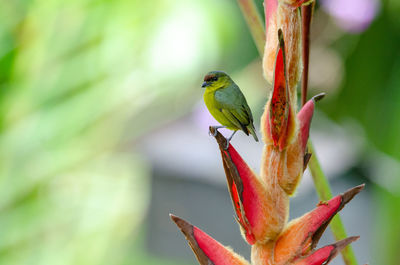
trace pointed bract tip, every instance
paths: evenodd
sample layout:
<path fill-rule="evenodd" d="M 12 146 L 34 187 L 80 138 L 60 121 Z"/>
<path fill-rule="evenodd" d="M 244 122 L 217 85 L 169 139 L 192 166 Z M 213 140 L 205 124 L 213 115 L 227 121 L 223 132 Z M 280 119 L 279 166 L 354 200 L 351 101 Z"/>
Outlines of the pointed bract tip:
<path fill-rule="evenodd" d="M 183 233 L 187 235 L 192 231 L 193 227 L 193 225 L 192 225 L 186 221 L 170 213 L 169 215 L 172 221 L 180 228 Z"/>
<path fill-rule="evenodd" d="M 339 241 L 331 245 L 335 247 L 334 248 L 329 257 L 325 262 L 324 264 L 327 264 L 334 258 L 338 255 L 338 253 L 346 247 L 351 243 L 359 239 L 359 236 L 352 236 L 354 237 L 349 237 L 345 239 Z"/>
<path fill-rule="evenodd" d="M 209 134 L 215 137 L 218 132 L 213 126 L 209 126 Z"/>
<path fill-rule="evenodd" d="M 365 184 L 362 184 L 348 190 L 342 194 L 343 201 L 342 202 L 343 205 L 348 203 L 349 201 L 353 199 L 353 197 L 363 190 L 365 186 Z"/>
<path fill-rule="evenodd" d="M 180 228 L 182 228 L 186 222 L 182 219 L 175 215 L 170 213 L 169 215 L 172 221 L 176 223 L 176 225 Z"/>
<path fill-rule="evenodd" d="M 171 219 L 174 221 L 184 235 L 196 257 L 200 265 L 206 265 L 213 264 L 204 251 L 199 245 L 197 240 L 198 240 L 195 235 L 195 228 L 202 235 L 206 235 L 204 236 L 209 237 L 205 233 L 184 220 L 172 214 L 169 214 Z M 211 238 L 209 242 L 213 243 L 215 241 Z M 203 238 L 202 241 L 206 241 L 208 240 Z"/>
<path fill-rule="evenodd" d="M 316 102 L 320 101 L 322 99 L 326 96 L 326 93 L 322 93 L 318 94 L 313 97 L 312 98 L 313 101 Z"/>
<path fill-rule="evenodd" d="M 339 241 L 334 244 L 335 245 L 337 250 L 340 251 L 348 245 L 353 242 L 359 239 L 361 237 L 359 236 L 352 236 L 350 237 L 349 237 L 345 239 Z"/>
<path fill-rule="evenodd" d="M 305 171 L 309 162 L 310 159 L 312 155 L 311 153 L 306 152 L 303 159 L 303 171 Z"/>
<path fill-rule="evenodd" d="M 282 48 L 284 48 L 284 41 L 283 32 L 281 28 L 279 29 L 278 30 L 278 34 L 279 46 Z"/>
<path fill-rule="evenodd" d="M 175 223 L 179 221 L 180 220 L 182 220 L 180 218 L 175 215 L 171 213 L 169 213 L 169 218 L 170 216 L 171 220 L 175 222 Z"/>

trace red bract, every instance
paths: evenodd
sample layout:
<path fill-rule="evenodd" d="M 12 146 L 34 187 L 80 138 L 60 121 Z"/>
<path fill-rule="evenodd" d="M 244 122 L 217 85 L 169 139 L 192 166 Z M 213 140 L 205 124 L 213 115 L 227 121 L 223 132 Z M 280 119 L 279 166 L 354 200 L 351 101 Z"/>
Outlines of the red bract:
<path fill-rule="evenodd" d="M 212 264 L 217 265 L 248 265 L 249 263 L 243 258 L 218 242 L 205 233 L 203 231 L 180 218 L 171 214 L 170 217 L 175 222 L 187 239 L 190 246 L 195 254 L 197 259 L 201 265 L 208 265 Z"/>
<path fill-rule="evenodd" d="M 285 148 L 293 133 L 294 123 L 290 97 L 286 75 L 285 46 L 283 39 L 283 35 L 281 30 L 278 31 L 279 45 L 277 52 L 274 74 L 274 82 L 273 80 L 274 87 L 271 98 L 267 103 L 267 107 L 265 113 L 266 120 L 264 121 L 265 127 L 264 141 L 268 144 L 270 142 L 281 151 Z"/>
<path fill-rule="evenodd" d="M 215 137 L 220 145 L 221 154 L 231 197 L 236 213 L 237 219 L 241 229 L 247 242 L 252 245 L 256 242 L 263 242 L 277 237 L 282 229 L 285 222 L 286 212 L 280 212 L 288 202 L 283 200 L 280 202 L 275 201 L 274 193 L 264 185 L 263 181 L 252 171 L 236 151 L 232 145 L 229 146 L 228 150 L 224 150 L 225 139 L 219 132 Z M 281 207 L 276 207 L 277 203 L 281 203 Z M 268 222 L 269 226 L 264 225 Z"/>

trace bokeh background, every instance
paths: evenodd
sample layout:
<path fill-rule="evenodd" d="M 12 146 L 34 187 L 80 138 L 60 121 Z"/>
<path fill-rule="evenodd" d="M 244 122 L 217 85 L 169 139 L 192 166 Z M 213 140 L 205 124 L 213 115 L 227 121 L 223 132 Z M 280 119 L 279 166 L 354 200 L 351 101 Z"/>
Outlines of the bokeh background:
<path fill-rule="evenodd" d="M 197 264 L 183 237 L 167 215 L 172 212 L 192 222 L 226 245 L 230 245 L 248 259 L 249 249 L 240 236 L 227 190 L 216 142 L 207 134 L 208 124 L 215 124 L 202 103 L 201 79 L 207 71 L 219 69 L 229 73 L 242 89 L 258 123 L 270 90 L 263 78 L 260 58 L 235 0 L 113 0 L 0 0 L 0 264 L 82 265 L 113 264 Z M 341 212 L 348 235 L 360 235 L 361 239 L 353 244 L 359 264 L 399 264 L 400 220 L 400 2 L 396 0 L 322 0 L 318 2 L 312 27 L 310 95 L 326 91 L 327 97 L 319 103 L 313 122 L 311 135 L 335 195 L 359 183 L 367 183 L 366 189 Z M 296 195 L 291 202 L 291 219 L 313 209 L 318 200 L 307 172 Z M 238 132 L 233 141 L 243 156 L 254 169 L 258 171 L 262 145 Z M 320 245 L 333 242 L 329 228 Z M 343 264 L 339 256 L 333 264 Z M 260 11 L 263 4 L 258 0 Z"/>

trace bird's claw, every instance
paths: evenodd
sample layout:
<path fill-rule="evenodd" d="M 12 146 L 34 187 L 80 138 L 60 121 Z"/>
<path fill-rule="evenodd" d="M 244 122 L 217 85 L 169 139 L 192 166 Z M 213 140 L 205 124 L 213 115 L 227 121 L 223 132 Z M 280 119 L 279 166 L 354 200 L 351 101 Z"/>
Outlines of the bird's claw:
<path fill-rule="evenodd" d="M 226 144 L 224 150 L 228 150 L 230 143 L 230 141 L 228 140 L 226 140 Z"/>
<path fill-rule="evenodd" d="M 216 128 L 214 128 L 214 133 L 211 133 L 211 131 L 209 132 L 211 136 L 216 137 L 218 133 L 218 129 Z"/>
<path fill-rule="evenodd" d="M 226 139 L 226 145 L 224 149 L 227 150 L 229 146 L 231 140 L 237 131 L 238 130 L 235 130 L 230 137 Z"/>
<path fill-rule="evenodd" d="M 214 129 L 214 133 L 210 132 L 212 131 L 210 129 L 208 133 L 209 135 L 210 136 L 216 137 L 217 133 L 218 135 L 218 130 L 214 128 L 212 129 Z"/>
<path fill-rule="evenodd" d="M 215 137 L 215 135 L 216 137 L 218 133 L 218 129 L 215 129 L 215 132 L 211 135 Z"/>
<path fill-rule="evenodd" d="M 221 128 L 225 128 L 225 126 L 210 126 L 210 129 L 208 133 L 210 137 L 211 136 L 216 137 L 218 133 L 218 129 Z M 214 131 L 214 133 L 211 132 L 211 127 Z"/>

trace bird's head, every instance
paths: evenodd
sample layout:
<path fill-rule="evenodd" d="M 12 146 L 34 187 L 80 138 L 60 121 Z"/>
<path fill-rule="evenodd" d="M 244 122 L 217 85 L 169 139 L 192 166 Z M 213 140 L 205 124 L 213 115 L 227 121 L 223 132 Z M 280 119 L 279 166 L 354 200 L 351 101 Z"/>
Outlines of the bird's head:
<path fill-rule="evenodd" d="M 206 89 L 209 89 L 214 90 L 226 87 L 232 84 L 232 80 L 225 72 L 219 71 L 211 71 L 204 77 L 204 81 L 202 85 L 202 87 L 206 87 Z"/>

